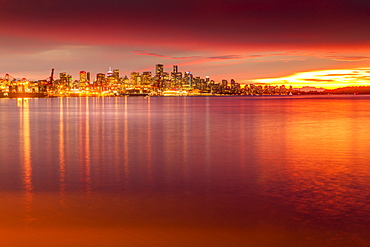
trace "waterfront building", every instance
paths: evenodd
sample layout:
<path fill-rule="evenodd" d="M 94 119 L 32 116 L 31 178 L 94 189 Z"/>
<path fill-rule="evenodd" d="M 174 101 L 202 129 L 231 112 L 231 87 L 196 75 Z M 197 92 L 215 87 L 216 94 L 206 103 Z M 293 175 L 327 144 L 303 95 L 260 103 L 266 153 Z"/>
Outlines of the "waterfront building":
<path fill-rule="evenodd" d="M 67 74 L 66 72 L 62 72 L 58 75 L 60 76 L 59 80 L 59 84 L 62 85 L 67 85 L 68 83 Z"/>
<path fill-rule="evenodd" d="M 122 78 L 123 83 L 127 85 L 131 82 L 130 81 L 128 77 L 127 76 L 126 74 L 124 78 Z"/>
<path fill-rule="evenodd" d="M 163 64 L 157 64 L 156 67 L 156 76 L 160 78 L 162 77 L 164 69 Z"/>
<path fill-rule="evenodd" d="M 107 73 L 107 77 L 112 76 L 113 76 L 113 72 L 111 67 L 109 67 L 109 69 Z"/>
<path fill-rule="evenodd" d="M 79 82 L 82 83 L 86 83 L 87 81 L 87 72 L 85 71 L 80 71 L 79 74 Z"/>
<path fill-rule="evenodd" d="M 141 77 L 141 81 L 143 85 L 150 85 L 151 83 L 152 72 L 146 71 L 147 72 L 143 72 Z"/>
<path fill-rule="evenodd" d="M 113 72 L 113 76 L 118 83 L 119 80 L 119 76 L 120 72 L 119 69 L 114 69 Z"/>
<path fill-rule="evenodd" d="M 89 85 L 91 81 L 90 78 L 90 72 L 87 72 L 87 82 Z"/>
<path fill-rule="evenodd" d="M 131 72 L 130 80 L 130 84 L 133 85 L 140 85 L 141 83 L 141 78 L 139 72 Z"/>
<path fill-rule="evenodd" d="M 103 73 L 98 73 L 96 76 L 96 83 L 97 85 L 101 85 L 105 84 L 106 78 L 105 79 L 105 74 Z"/>
<path fill-rule="evenodd" d="M 228 85 L 228 81 L 226 80 L 222 80 L 222 85 L 223 87 L 227 87 Z"/>
<path fill-rule="evenodd" d="M 182 80 L 183 81 L 182 86 L 185 88 L 190 89 L 192 85 L 193 76 L 189 70 L 187 73 L 186 71 Z"/>

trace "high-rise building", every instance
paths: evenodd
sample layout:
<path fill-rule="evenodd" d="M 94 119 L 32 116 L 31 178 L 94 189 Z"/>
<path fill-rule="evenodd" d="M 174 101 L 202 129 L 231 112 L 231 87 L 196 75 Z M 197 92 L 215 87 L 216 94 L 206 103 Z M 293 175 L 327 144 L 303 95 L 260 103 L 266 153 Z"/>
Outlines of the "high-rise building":
<path fill-rule="evenodd" d="M 65 85 L 68 84 L 68 81 L 66 72 L 61 72 L 60 75 L 60 83 L 61 85 Z"/>
<path fill-rule="evenodd" d="M 86 83 L 87 81 L 87 72 L 85 71 L 80 71 L 79 74 L 79 82 L 82 83 Z"/>
<path fill-rule="evenodd" d="M 96 82 L 99 86 L 100 85 L 104 83 L 105 83 L 105 74 L 101 73 L 98 73 L 96 76 Z"/>
<path fill-rule="evenodd" d="M 90 83 L 91 80 L 90 79 L 90 72 L 87 72 L 87 83 L 91 84 Z"/>
<path fill-rule="evenodd" d="M 181 81 L 181 77 L 182 75 L 180 71 L 180 79 L 179 76 L 178 67 L 179 66 L 175 65 L 173 66 L 173 70 L 171 74 L 171 80 L 172 86 L 176 87 L 179 83 Z"/>
<path fill-rule="evenodd" d="M 72 85 L 73 87 L 73 80 L 72 75 L 68 74 L 67 76 L 66 74 L 67 84 L 67 85 L 71 87 Z"/>
<path fill-rule="evenodd" d="M 234 88 L 236 84 L 235 80 L 233 79 L 231 79 L 231 88 Z"/>
<path fill-rule="evenodd" d="M 113 76 L 118 82 L 119 78 L 119 73 L 120 73 L 119 69 L 114 69 L 113 72 Z"/>
<path fill-rule="evenodd" d="M 126 74 L 122 80 L 124 84 L 129 84 L 129 79 Z"/>
<path fill-rule="evenodd" d="M 163 72 L 163 80 L 169 80 L 169 73 L 167 72 Z"/>
<path fill-rule="evenodd" d="M 144 71 L 141 77 L 141 80 L 142 84 L 147 85 L 148 85 L 152 82 L 151 81 L 152 72 L 146 71 L 145 73 Z"/>
<path fill-rule="evenodd" d="M 130 81 L 131 84 L 134 85 L 140 85 L 141 81 L 141 78 L 139 72 L 131 72 Z"/>
<path fill-rule="evenodd" d="M 186 87 L 190 88 L 192 85 L 192 81 L 193 77 L 190 71 L 186 72 L 185 72 L 183 80 L 183 86 Z"/>
<path fill-rule="evenodd" d="M 163 64 L 157 64 L 156 67 L 156 76 L 158 77 L 162 77 L 164 69 Z"/>
<path fill-rule="evenodd" d="M 228 83 L 227 80 L 222 80 L 222 83 L 223 87 L 227 87 Z"/>

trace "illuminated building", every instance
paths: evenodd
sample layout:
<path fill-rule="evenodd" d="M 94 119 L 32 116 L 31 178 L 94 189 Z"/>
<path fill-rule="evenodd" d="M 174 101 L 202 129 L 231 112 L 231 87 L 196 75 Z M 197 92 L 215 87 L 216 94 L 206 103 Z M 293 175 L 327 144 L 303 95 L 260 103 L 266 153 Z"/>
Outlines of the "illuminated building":
<path fill-rule="evenodd" d="M 113 72 L 113 76 L 116 80 L 118 83 L 119 77 L 120 72 L 119 69 L 114 69 Z"/>
<path fill-rule="evenodd" d="M 105 74 L 101 73 L 98 73 L 96 76 L 96 84 L 101 85 L 105 83 Z"/>
<path fill-rule="evenodd" d="M 82 83 L 86 83 L 87 81 L 87 72 L 85 71 L 80 71 L 79 74 L 79 82 Z"/>
<path fill-rule="evenodd" d="M 163 80 L 169 80 L 169 73 L 167 72 L 163 72 Z"/>
<path fill-rule="evenodd" d="M 141 80 L 142 84 L 147 85 L 149 85 L 151 83 L 151 79 L 152 73 L 147 71 L 145 73 L 144 71 L 141 77 Z"/>
<path fill-rule="evenodd" d="M 193 77 L 191 73 L 190 72 L 190 71 L 186 72 L 185 72 L 183 80 L 183 84 L 182 86 L 187 88 L 191 88 L 192 84 L 192 81 Z"/>
<path fill-rule="evenodd" d="M 141 78 L 139 72 L 131 72 L 130 81 L 131 84 L 134 85 L 140 85 L 141 83 Z"/>
<path fill-rule="evenodd" d="M 67 77 L 67 83 L 69 87 L 75 86 L 73 84 L 73 80 L 72 75 L 69 74 L 65 77 Z"/>
<path fill-rule="evenodd" d="M 113 76 L 113 72 L 111 67 L 109 67 L 109 69 L 107 73 L 107 77 Z"/>
<path fill-rule="evenodd" d="M 234 79 L 231 79 L 231 85 L 232 87 L 235 86 L 236 83 Z"/>
<path fill-rule="evenodd" d="M 90 83 L 91 80 L 90 79 L 90 72 L 87 72 L 87 83 L 91 84 Z"/>
<path fill-rule="evenodd" d="M 67 85 L 68 83 L 67 75 L 66 72 L 62 72 L 58 75 L 60 75 L 60 78 L 59 83 L 62 85 Z"/>
<path fill-rule="evenodd" d="M 171 74 L 171 85 L 172 87 L 176 87 L 181 86 L 181 82 L 182 74 L 181 72 L 178 72 L 178 67 L 179 66 L 175 65 L 173 66 L 173 70 Z"/>
<path fill-rule="evenodd" d="M 125 77 L 122 79 L 124 84 L 129 84 L 129 79 L 126 74 Z"/>
<path fill-rule="evenodd" d="M 171 83 L 170 79 L 169 74 L 168 72 L 163 72 L 162 81 L 161 79 L 162 84 L 162 87 L 167 88 L 169 88 L 171 85 Z"/>
<path fill-rule="evenodd" d="M 163 64 L 157 64 L 156 67 L 156 76 L 158 77 L 162 77 L 164 69 Z"/>

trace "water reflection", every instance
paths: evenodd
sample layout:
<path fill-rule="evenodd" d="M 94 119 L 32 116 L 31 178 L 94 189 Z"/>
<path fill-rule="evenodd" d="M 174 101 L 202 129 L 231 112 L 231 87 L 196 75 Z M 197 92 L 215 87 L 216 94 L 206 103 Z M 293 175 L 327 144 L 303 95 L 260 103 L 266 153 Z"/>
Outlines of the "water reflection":
<path fill-rule="evenodd" d="M 84 158 L 83 164 L 84 176 L 86 193 L 90 196 L 91 196 L 92 191 L 91 170 L 91 166 L 90 141 L 90 137 L 91 135 L 90 130 L 89 115 L 90 117 L 89 106 L 89 98 L 87 97 L 85 98 L 81 98 L 81 99 L 83 103 L 80 107 L 80 111 L 82 119 L 85 121 L 81 121 L 80 136 L 80 148 L 83 148 Z"/>
<path fill-rule="evenodd" d="M 369 197 L 370 159 L 367 148 L 370 138 L 367 134 L 370 130 L 368 104 L 370 100 L 343 101 L 323 100 L 321 102 L 291 98 L 269 100 L 239 97 L 137 98 L 130 97 L 108 98 L 67 98 L 11 101 L 12 107 L 4 113 L 11 125 L 21 128 L 9 128 L 9 134 L 0 133 L 8 140 L 17 139 L 16 145 L 11 146 L 16 155 L 8 155 L 3 150 L 1 160 L 0 171 L 8 176 L 1 182 L 3 190 L 19 192 L 26 208 L 26 216 L 39 231 L 38 237 L 47 230 L 60 240 L 67 232 L 85 246 L 102 242 L 93 236 L 100 236 L 114 243 L 128 243 L 127 235 L 136 236 L 141 241 L 131 238 L 132 245 L 140 246 L 151 243 L 163 246 L 189 246 L 201 243 L 216 246 L 261 246 L 296 246 L 298 242 L 305 246 L 351 246 L 366 246 L 369 242 L 368 235 L 370 211 L 367 201 Z M 22 219 L 25 208 L 21 208 Z M 85 232 L 84 236 L 75 232 Z"/>
<path fill-rule="evenodd" d="M 129 146 L 128 137 L 129 133 L 128 118 L 128 97 L 125 97 L 124 100 L 124 124 L 123 143 L 123 148 L 124 156 L 123 160 L 124 174 L 124 178 L 125 188 L 127 188 L 127 186 L 129 178 Z"/>
<path fill-rule="evenodd" d="M 59 98 L 59 150 L 59 178 L 60 186 L 59 184 L 60 192 L 60 202 L 63 206 L 65 203 L 66 179 L 66 167 L 65 148 L 66 150 L 65 143 L 65 137 L 64 130 L 65 132 L 64 119 L 64 110 L 65 112 L 64 106 L 64 102 L 65 98 Z"/>
<path fill-rule="evenodd" d="M 359 102 L 338 100 L 334 102 L 328 101 L 317 104 L 304 101 L 298 102 L 281 110 L 289 110 L 289 114 L 285 113 L 278 118 L 270 120 L 275 123 L 276 132 L 274 136 L 268 136 L 272 131 L 262 132 L 257 135 L 263 140 L 271 139 L 273 141 L 263 141 L 259 142 L 257 154 L 269 154 L 265 157 L 261 157 L 261 178 L 260 183 L 264 186 L 266 195 L 276 199 L 275 203 L 282 207 L 290 208 L 290 213 L 296 214 L 297 219 L 307 222 L 318 222 L 328 224 L 335 228 L 349 220 L 360 222 L 364 214 L 369 215 L 370 209 L 366 202 L 367 193 L 361 193 L 367 185 L 367 180 L 370 176 L 369 170 L 365 164 L 370 161 L 369 156 L 364 150 L 369 139 L 368 135 L 358 135 L 359 126 L 369 129 L 364 123 L 364 117 L 352 110 L 357 107 Z M 265 122 L 262 126 L 268 126 Z"/>
<path fill-rule="evenodd" d="M 153 182 L 153 177 L 152 158 L 152 147 L 153 143 L 152 138 L 152 132 L 151 113 L 151 97 L 147 98 L 147 145 L 147 157 L 148 155 L 147 162 L 147 166 L 149 177 L 149 181 L 151 185 Z"/>
<path fill-rule="evenodd" d="M 23 181 L 25 192 L 25 200 L 26 218 L 32 218 L 31 212 L 31 208 L 34 196 L 33 185 L 32 172 L 31 149 L 30 126 L 30 120 L 29 103 L 28 99 L 17 99 L 17 106 L 21 109 L 20 113 L 21 125 L 20 129 L 21 131 L 21 142 L 23 161 Z"/>

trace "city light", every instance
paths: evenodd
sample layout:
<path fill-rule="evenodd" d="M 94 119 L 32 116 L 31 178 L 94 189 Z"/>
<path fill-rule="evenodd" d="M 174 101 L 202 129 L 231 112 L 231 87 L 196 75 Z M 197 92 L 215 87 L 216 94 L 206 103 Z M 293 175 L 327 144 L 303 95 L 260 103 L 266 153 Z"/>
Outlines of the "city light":
<path fill-rule="evenodd" d="M 178 70 L 178 66 L 174 65 L 171 73 L 165 72 L 163 64 L 157 64 L 155 68 L 155 75 L 151 71 L 137 72 L 133 72 L 129 75 L 120 76 L 120 70 L 109 67 L 108 73 L 98 73 L 93 81 L 90 76 L 90 72 L 84 71 L 80 71 L 78 80 L 73 80 L 72 76 L 66 72 L 59 72 L 59 78 L 54 78 L 54 69 L 52 69 L 51 76 L 47 79 L 35 81 L 30 81 L 25 78 L 17 79 L 8 74 L 0 79 L 0 98 L 7 98 L 57 97 L 119 96 L 185 96 L 212 95 L 216 96 L 227 95 L 282 95 L 305 94 L 350 93 L 370 93 L 370 69 L 366 68 L 339 70 L 328 70 L 305 72 L 298 73 L 285 77 L 253 80 L 251 84 L 242 85 L 233 79 L 229 81 L 225 79 L 220 82 L 214 81 L 208 76 L 202 78 L 199 76 L 194 76 L 189 70 L 183 73 Z M 345 90 L 329 90 L 339 88 L 344 86 L 348 88 Z"/>

